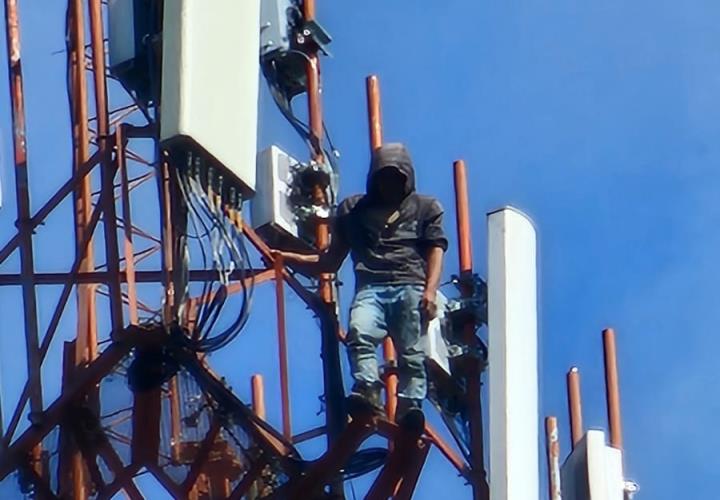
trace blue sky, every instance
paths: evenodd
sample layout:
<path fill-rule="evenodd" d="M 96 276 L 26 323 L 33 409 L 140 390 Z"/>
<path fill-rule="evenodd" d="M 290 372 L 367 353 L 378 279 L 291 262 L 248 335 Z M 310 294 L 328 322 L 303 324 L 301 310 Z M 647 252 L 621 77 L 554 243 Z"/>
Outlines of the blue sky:
<path fill-rule="evenodd" d="M 618 331 L 627 474 L 641 485 L 640 499 L 714 498 L 720 483 L 713 451 L 720 441 L 712 430 L 720 404 L 712 388 L 718 385 L 715 330 L 720 319 L 715 297 L 720 276 L 718 222 L 720 107 L 720 4 L 706 0 L 682 3 L 659 0 L 574 2 L 569 0 L 501 2 L 403 2 L 396 0 L 318 1 L 320 21 L 334 36 L 333 59 L 323 60 L 325 112 L 335 142 L 342 152 L 341 192 L 345 195 L 362 190 L 368 161 L 364 77 L 374 72 L 381 77 L 385 139 L 406 142 L 416 159 L 419 190 L 437 196 L 447 209 L 446 230 L 454 233 L 451 164 L 462 157 L 469 165 L 475 260 L 479 273 L 486 273 L 485 212 L 510 203 L 532 215 L 539 232 L 541 381 L 542 413 L 560 416 L 563 455 L 569 448 L 563 374 L 573 363 L 581 367 L 586 425 L 605 428 L 600 330 L 613 325 Z M 70 160 L 64 87 L 63 2 L 21 1 L 33 207 L 37 207 L 68 177 Z M 258 371 L 266 374 L 270 421 L 279 424 L 273 317 L 265 314 L 273 305 L 271 287 L 260 287 L 248 331 L 212 361 L 244 399 L 249 396 L 249 375 Z M 320 364 L 316 328 L 297 298 L 288 293 L 294 427 L 300 431 L 319 423 Z M 24 368 L 18 292 L 0 289 L 0 353 L 4 414 L 13 407 Z M 66 205 L 39 230 L 37 260 L 41 270 L 68 270 L 73 245 L 67 235 L 70 210 Z M 416 498 L 466 498 L 469 493 L 437 453 L 432 453 Z M 0 170 L 5 206 L 0 211 L 0 242 L 12 234 L 14 220 L 8 99 L 1 99 L 3 162 Z M 260 146 L 276 142 L 299 157 L 305 153 L 265 95 L 261 102 Z M 46 325 L 55 289 L 41 293 L 41 321 Z M 341 278 L 348 284 L 342 297 L 344 318 L 353 280 L 346 265 Z M 456 246 L 450 246 L 444 276 L 457 271 Z M 58 373 L 58 348 L 49 357 L 46 375 Z M 47 378 L 47 401 L 58 393 L 57 378 Z M 73 336 L 72 313 L 63 321 L 62 338 Z M 304 451 L 311 457 L 321 448 L 312 442 Z M 3 265 L 3 273 L 16 269 L 17 258 Z M 148 211 L 148 220 L 138 219 L 150 229 L 154 223 Z"/>

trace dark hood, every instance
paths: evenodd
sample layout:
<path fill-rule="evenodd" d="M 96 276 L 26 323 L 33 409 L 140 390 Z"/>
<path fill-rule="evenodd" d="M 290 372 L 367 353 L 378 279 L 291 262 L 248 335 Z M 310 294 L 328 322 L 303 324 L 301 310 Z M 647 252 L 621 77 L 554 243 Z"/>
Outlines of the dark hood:
<path fill-rule="evenodd" d="M 411 157 L 407 148 L 402 143 L 389 143 L 383 145 L 372 153 L 371 164 L 367 179 L 366 189 L 368 194 L 372 196 L 373 186 L 373 178 L 382 169 L 388 167 L 396 167 L 404 174 L 406 179 L 405 186 L 405 194 L 406 196 L 415 191 L 415 175 Z"/>

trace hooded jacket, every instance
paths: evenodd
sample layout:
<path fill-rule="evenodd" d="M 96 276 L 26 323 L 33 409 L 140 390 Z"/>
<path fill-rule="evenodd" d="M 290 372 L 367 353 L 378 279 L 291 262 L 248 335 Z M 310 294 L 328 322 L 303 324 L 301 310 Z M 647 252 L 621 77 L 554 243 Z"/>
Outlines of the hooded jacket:
<path fill-rule="evenodd" d="M 415 190 L 415 173 L 410 155 L 404 144 L 390 143 L 379 148 L 373 153 L 367 180 L 366 194 L 350 196 L 339 205 L 332 244 L 350 251 L 356 278 L 356 289 L 369 285 L 424 284 L 427 270 L 426 255 L 430 247 L 439 247 L 446 251 L 448 244 L 442 225 L 443 208 L 435 198 L 418 194 Z M 405 196 L 397 207 L 389 207 L 378 202 L 374 178 L 383 168 L 396 167 L 405 177 Z"/>

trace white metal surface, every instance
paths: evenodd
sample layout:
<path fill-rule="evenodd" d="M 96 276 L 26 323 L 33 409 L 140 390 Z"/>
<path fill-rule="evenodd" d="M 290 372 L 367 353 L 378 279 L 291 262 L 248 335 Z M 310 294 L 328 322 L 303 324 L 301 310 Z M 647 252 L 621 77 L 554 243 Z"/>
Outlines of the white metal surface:
<path fill-rule="evenodd" d="M 606 445 L 605 433 L 598 430 L 590 430 L 577 444 L 571 455 L 567 459 L 561 470 L 562 500 L 623 500 L 624 496 L 625 482 L 623 476 L 621 451 Z"/>
<path fill-rule="evenodd" d="M 267 235 L 269 231 L 277 232 L 293 238 L 298 238 L 298 229 L 293 211 L 288 201 L 291 187 L 292 171 L 292 166 L 299 162 L 274 145 L 259 153 L 257 159 L 257 174 L 256 195 L 252 201 L 251 208 L 252 224 L 255 229 L 262 228 L 262 234 Z"/>
<path fill-rule="evenodd" d="M 539 422 L 538 407 L 536 234 L 532 223 L 528 217 L 513 208 L 505 208 L 488 214 L 489 250 L 488 259 L 489 399 L 490 500 L 534 500 L 539 498 Z"/>
<path fill-rule="evenodd" d="M 134 59 L 136 55 L 135 38 L 135 31 L 134 0 L 108 0 L 108 39 L 109 63 L 111 68 Z"/>
<path fill-rule="evenodd" d="M 252 195 L 255 188 L 256 172 L 256 150 L 259 77 L 259 0 L 212 0 L 212 6 L 205 0 L 164 0 L 161 139 L 166 145 L 189 144 L 207 157 L 207 161 L 221 166 L 231 173 L 246 197 Z"/>

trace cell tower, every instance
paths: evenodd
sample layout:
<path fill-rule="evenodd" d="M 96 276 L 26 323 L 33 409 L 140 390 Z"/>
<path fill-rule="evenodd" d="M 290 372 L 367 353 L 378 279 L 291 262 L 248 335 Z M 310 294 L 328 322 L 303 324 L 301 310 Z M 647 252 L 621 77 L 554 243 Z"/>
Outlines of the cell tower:
<path fill-rule="evenodd" d="M 468 497 L 494 500 L 539 498 L 535 231 L 527 216 L 509 207 L 488 215 L 490 270 L 487 284 L 473 272 L 466 164 L 454 162 L 459 260 L 457 291 L 428 335 L 429 398 L 448 428 L 441 432 L 428 424 L 420 436 L 395 424 L 397 381 L 396 354 L 389 338 L 384 345 L 387 419 L 370 415 L 352 418 L 346 412 L 339 353 L 344 334 L 337 318 L 337 283 L 333 275 L 310 277 L 285 265 L 271 247 L 321 250 L 328 247 L 338 179 L 334 155 L 325 145 L 319 60 L 331 39 L 315 17 L 315 0 L 212 0 L 212 8 L 197 0 L 67 0 L 67 77 L 74 164 L 66 182 L 32 213 L 27 170 L 43 167 L 28 164 L 18 0 L 4 0 L 12 110 L 17 233 L 0 247 L 0 285 L 21 292 L 28 377 L 13 412 L 0 417 L 0 482 L 16 481 L 18 494 L 41 499 L 148 498 L 135 481 L 139 473 L 150 473 L 175 499 L 345 498 L 344 482 L 374 470 L 381 471 L 364 495 L 366 499 L 412 498 L 429 452 L 435 446 L 468 483 Z M 254 287 L 275 282 L 282 425 L 279 431 L 265 421 L 263 376 L 252 377 L 253 401 L 241 401 L 211 367 L 207 355 L 228 346 L 247 324 Z M 325 426 L 292 434 L 284 293 L 289 287 L 318 319 L 324 388 Z M 309 146 L 309 160 L 299 160 L 275 147 L 256 156 L 258 77 L 261 72 L 279 109 Z M 39 272 L 34 259 L 34 235 L 54 211 L 71 198 L 74 220 L 75 261 L 63 272 Z M 573 409 L 573 441 L 577 447 L 561 476 L 571 498 L 616 499 L 583 492 L 576 472 L 605 451 L 604 437 L 591 432 L 584 438 Z M 382 145 L 379 81 L 374 76 L 367 79 L 370 148 Z M 40 329 L 37 290 L 45 285 L 62 288 L 46 329 Z M 560 476 L 555 420 L 548 421 L 551 498 L 559 498 Z M 325 436 L 325 450 L 317 460 L 304 460 L 297 443 Z M 75 339 L 56 346 L 65 311 L 75 305 Z M 484 432 L 480 382 L 489 365 L 489 431 Z M 43 397 L 44 377 L 62 378 L 62 394 L 52 402 Z M 139 207 L 160 219 L 158 235 L 137 226 Z M 309 123 L 300 122 L 291 108 L 294 96 L 307 96 Z M 61 373 L 48 374 L 47 359 L 53 347 L 62 349 Z M 611 450 L 604 455 L 620 474 L 606 481 L 622 481 L 622 458 Z M 619 405 L 613 410 L 612 447 L 619 449 Z M 360 447 L 373 434 L 387 438 L 387 448 Z M 10 256 L 19 256 L 19 272 L 8 272 Z M 486 454 L 491 459 L 490 488 L 485 463 Z M 489 323 L 489 339 L 482 338 L 480 327 Z M 244 215 L 252 202 L 252 224 Z M 614 344 L 607 363 L 614 364 Z"/>

